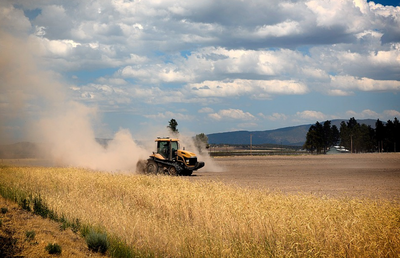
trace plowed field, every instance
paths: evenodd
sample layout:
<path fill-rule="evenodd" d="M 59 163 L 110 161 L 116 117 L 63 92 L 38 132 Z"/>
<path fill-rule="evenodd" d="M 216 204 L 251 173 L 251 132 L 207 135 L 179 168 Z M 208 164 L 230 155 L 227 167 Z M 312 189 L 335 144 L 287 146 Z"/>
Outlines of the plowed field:
<path fill-rule="evenodd" d="M 221 168 L 223 172 L 210 172 L 211 167 L 207 165 L 192 176 L 190 180 L 213 180 L 253 188 L 264 188 L 293 194 L 300 192 L 332 196 L 366 197 L 394 199 L 400 200 L 400 153 L 374 153 L 370 154 L 348 154 L 326 155 L 280 156 L 242 156 L 213 158 L 215 165 Z"/>

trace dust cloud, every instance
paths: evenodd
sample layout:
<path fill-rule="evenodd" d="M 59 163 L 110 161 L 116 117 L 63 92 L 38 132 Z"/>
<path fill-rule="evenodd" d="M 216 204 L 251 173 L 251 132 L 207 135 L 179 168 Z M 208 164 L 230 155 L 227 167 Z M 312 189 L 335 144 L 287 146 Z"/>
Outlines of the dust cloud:
<path fill-rule="evenodd" d="M 128 130 L 122 129 L 115 134 L 105 147 L 99 144 L 96 139 L 93 125 L 98 118 L 98 113 L 96 108 L 86 106 L 70 99 L 66 91 L 69 86 L 61 81 L 60 76 L 44 69 L 40 65 L 40 61 L 34 57 L 34 53 L 39 53 L 40 49 L 36 47 L 34 39 L 30 39 L 27 35 L 17 36 L 0 29 L 0 79 L 1 83 L 0 108 L 0 144 L 7 144 L 19 141 L 31 141 L 37 143 L 45 143 L 47 149 L 45 154 L 55 165 L 68 166 L 75 166 L 107 171 L 124 171 L 135 172 L 136 164 L 139 159 L 145 159 L 150 152 L 136 143 Z"/>
<path fill-rule="evenodd" d="M 84 167 L 97 170 L 114 171 L 127 171 L 134 172 L 136 164 L 140 159 L 145 159 L 149 152 L 142 147 L 138 146 L 127 129 L 121 129 L 114 135 L 113 139 L 108 142 L 106 146 L 101 145 L 96 139 L 93 129 L 93 121 L 97 115 L 97 110 L 76 102 L 69 102 L 66 106 L 66 110 L 49 117 L 43 118 L 33 124 L 34 132 L 37 139 L 45 139 L 51 146 L 51 151 L 50 155 L 55 165 Z"/>
<path fill-rule="evenodd" d="M 198 150 L 194 141 L 193 138 L 185 135 L 180 135 L 180 142 L 181 148 L 185 147 L 186 150 L 190 151 L 195 153 L 198 159 L 198 161 L 202 161 L 205 162 L 205 167 L 200 170 L 204 171 L 205 170 L 209 172 L 223 172 L 223 168 L 217 165 L 214 161 L 212 157 L 208 154 L 208 150 L 203 145 L 200 150 Z"/>
<path fill-rule="evenodd" d="M 168 128 L 146 128 L 146 135 L 140 135 L 140 147 L 133 138 L 128 129 L 120 129 L 105 146 L 96 141 L 96 137 L 94 129 L 101 119 L 97 109 L 72 100 L 67 94 L 68 84 L 62 81 L 62 77 L 46 69 L 34 55 L 42 50 L 29 35 L 13 35 L 0 28 L 0 122 L 0 145 L 24 141 L 39 143 L 45 146 L 42 156 L 50 160 L 50 165 L 63 166 L 81 167 L 97 170 L 115 172 L 135 172 L 137 161 L 147 159 L 155 148 L 154 137 L 159 136 L 169 136 Z M 206 163 L 207 171 L 222 171 L 213 162 L 206 150 L 199 153 L 191 137 L 180 134 L 181 146 L 197 154 L 198 160 Z"/>

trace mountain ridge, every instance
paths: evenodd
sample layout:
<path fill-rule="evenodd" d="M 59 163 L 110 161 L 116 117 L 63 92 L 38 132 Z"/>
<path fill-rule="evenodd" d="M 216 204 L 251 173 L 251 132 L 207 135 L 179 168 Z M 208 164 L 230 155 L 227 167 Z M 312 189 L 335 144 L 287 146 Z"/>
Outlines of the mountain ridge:
<path fill-rule="evenodd" d="M 280 128 L 271 130 L 257 131 L 248 131 L 244 130 L 227 132 L 215 133 L 208 134 L 207 136 L 210 144 L 250 144 L 250 138 L 253 145 L 268 144 L 276 144 L 283 145 L 302 146 L 306 139 L 307 132 L 312 124 L 305 124 L 303 125 L 293 126 Z M 374 129 L 376 120 L 372 119 L 364 119 L 356 121 L 360 124 L 365 124 L 370 126 Z M 336 125 L 340 131 L 340 125 L 342 121 L 347 122 L 350 120 L 340 119 L 330 120 L 332 125 Z M 319 123 L 324 123 L 324 121 Z"/>

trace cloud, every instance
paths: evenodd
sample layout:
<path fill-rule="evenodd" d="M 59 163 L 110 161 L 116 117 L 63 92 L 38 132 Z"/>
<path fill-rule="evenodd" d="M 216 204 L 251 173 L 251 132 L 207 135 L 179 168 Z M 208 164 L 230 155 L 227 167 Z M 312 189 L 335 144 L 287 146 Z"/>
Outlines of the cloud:
<path fill-rule="evenodd" d="M 221 110 L 217 113 L 214 113 L 207 115 L 211 118 L 218 121 L 223 120 L 254 120 L 256 119 L 253 115 L 248 112 L 245 112 L 239 109 L 223 109 L 225 110 Z"/>
<path fill-rule="evenodd" d="M 327 118 L 327 116 L 321 112 L 318 111 L 306 110 L 305 111 L 299 112 L 296 113 L 296 117 L 299 119 L 304 120 L 312 120 L 319 121 L 326 120 Z"/>
<path fill-rule="evenodd" d="M 302 96 L 317 92 L 323 101 L 337 101 L 344 96 L 357 97 L 361 95 L 376 98 L 375 92 L 390 94 L 400 92 L 400 8 L 391 6 L 385 6 L 364 0 L 322 1 L 318 0 L 302 1 L 255 0 L 250 3 L 237 0 L 225 1 L 99 1 L 19 1 L 5 0 L 0 2 L 0 22 L 2 30 L 15 38 L 27 43 L 21 53 L 33 57 L 42 74 L 50 75 L 56 83 L 73 80 L 67 87 L 72 99 L 98 108 L 103 112 L 112 111 L 142 114 L 145 105 L 148 117 L 167 114 L 159 106 L 169 104 L 176 110 L 192 109 L 186 112 L 202 112 L 207 115 L 199 116 L 198 120 L 214 117 L 215 121 L 223 121 L 230 116 L 213 110 L 227 110 L 242 110 L 244 102 L 263 106 L 265 100 L 275 105 L 276 113 L 256 116 L 271 121 L 293 122 L 292 115 L 283 113 L 298 113 L 298 117 L 320 118 L 323 114 L 307 113 L 301 110 L 317 110 L 311 103 L 304 103 Z M 364 101 L 352 104 L 352 110 L 378 110 L 372 100 L 369 105 Z M 20 99 L 37 98 L 30 90 L 16 92 L 14 104 L 21 103 Z M 5 93 L 0 99 L 2 108 L 10 104 Z M 386 103 L 385 110 L 396 110 L 395 103 Z M 291 111 L 284 104 L 290 95 Z M 205 105 L 210 109 L 199 109 L 194 103 Z M 26 74 L 27 83 L 34 77 L 30 72 Z M 41 105 L 38 101 L 31 104 L 34 109 Z M 1 62 L 5 60 L 13 66 L 13 61 L 2 57 Z M 23 69 L 31 67 L 29 62 Z M 20 60 L 19 54 L 13 58 Z"/>
<path fill-rule="evenodd" d="M 173 118 L 179 121 L 180 120 L 188 121 L 193 120 L 193 118 L 192 116 L 180 113 L 176 113 L 168 111 L 167 112 L 154 114 L 146 115 L 144 115 L 145 117 L 153 119 L 171 119 Z"/>
<path fill-rule="evenodd" d="M 261 113 L 260 113 L 257 115 L 265 119 L 272 121 L 287 120 L 288 118 L 288 116 L 284 114 L 280 113 L 274 113 L 270 115 L 265 115 Z"/>
<path fill-rule="evenodd" d="M 198 113 L 211 113 L 215 111 L 211 108 L 209 107 L 205 107 L 200 109 L 199 108 Z"/>
<path fill-rule="evenodd" d="M 184 67 L 180 68 L 175 65 L 171 64 L 167 64 L 163 65 L 156 65 L 149 67 L 135 66 L 137 67 L 130 66 L 124 67 L 120 72 L 121 75 L 126 78 L 132 78 L 139 79 L 145 82 L 151 83 L 170 82 L 186 82 L 192 80 L 192 76 L 191 72 L 187 73 Z"/>
<path fill-rule="evenodd" d="M 238 79 L 231 81 L 228 80 L 224 81 L 205 81 L 201 83 L 196 83 L 188 84 L 188 88 L 196 90 L 192 92 L 195 94 L 202 97 L 226 97 L 244 95 L 271 94 L 303 94 L 307 92 L 307 87 L 303 83 L 292 80 L 287 81 L 273 80 L 246 80 Z"/>
<path fill-rule="evenodd" d="M 400 81 L 392 80 L 375 80 L 368 78 L 362 77 L 364 78 L 358 78 L 350 76 L 331 76 L 331 87 L 336 88 L 343 89 L 348 90 L 373 91 L 400 91 Z"/>
<path fill-rule="evenodd" d="M 364 110 L 360 113 L 358 113 L 354 111 L 350 110 L 346 112 L 347 117 L 356 117 L 361 119 L 368 118 L 374 118 L 378 117 L 378 114 L 374 111 L 367 109 L 368 110 Z"/>
<path fill-rule="evenodd" d="M 395 118 L 400 119 L 400 112 L 396 110 L 387 110 L 383 111 L 383 114 L 385 118 L 391 119 L 397 117 Z"/>
<path fill-rule="evenodd" d="M 347 111 L 346 113 L 347 117 L 354 117 L 357 119 L 379 119 L 384 121 L 387 120 L 393 120 L 395 117 L 399 119 L 400 117 L 400 112 L 395 110 L 385 110 L 381 113 L 368 109 L 365 109 L 360 112 L 356 112 L 352 110 Z"/>

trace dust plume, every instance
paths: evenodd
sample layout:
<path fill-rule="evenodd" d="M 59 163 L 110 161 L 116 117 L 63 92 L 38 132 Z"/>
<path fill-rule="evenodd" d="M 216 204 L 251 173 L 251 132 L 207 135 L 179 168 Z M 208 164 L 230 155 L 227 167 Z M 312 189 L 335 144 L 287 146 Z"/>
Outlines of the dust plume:
<path fill-rule="evenodd" d="M 205 162 L 205 168 L 201 169 L 204 171 L 205 170 L 209 172 L 223 172 L 223 168 L 219 166 L 214 162 L 213 158 L 209 155 L 208 150 L 204 147 L 206 146 L 200 146 L 200 150 L 194 141 L 193 137 L 190 137 L 184 134 L 180 134 L 179 136 L 181 148 L 185 147 L 186 151 L 187 150 L 195 153 L 198 159 L 198 161 L 201 161 Z"/>
<path fill-rule="evenodd" d="M 74 166 L 106 171 L 124 171 L 135 172 L 137 162 L 148 157 L 154 149 L 154 136 L 165 136 L 169 134 L 167 128 L 147 129 L 147 135 L 154 132 L 151 137 L 141 135 L 138 139 L 147 147 L 142 147 L 137 144 L 128 130 L 122 129 L 115 134 L 105 147 L 97 142 L 94 129 L 101 119 L 96 107 L 90 107 L 72 100 L 66 90 L 71 86 L 62 81 L 61 77 L 53 72 L 46 70 L 34 53 L 40 53 L 40 48 L 36 41 L 35 37 L 24 35 L 15 36 L 10 33 L 0 29 L 0 79 L 1 83 L 0 108 L 0 144 L 14 143 L 19 141 L 28 141 L 42 144 L 47 147 L 42 155 L 51 160 L 51 165 L 62 166 Z M 197 154 L 198 160 L 205 162 L 207 171 L 222 171 L 214 163 L 205 149 L 199 152 L 191 137 L 180 134 L 181 146 Z"/>
<path fill-rule="evenodd" d="M 129 131 L 123 129 L 116 133 L 111 141 L 104 147 L 97 142 L 93 126 L 98 118 L 98 113 L 96 109 L 71 100 L 66 92 L 68 85 L 62 82 L 58 75 L 44 69 L 33 53 L 41 52 L 35 43 L 35 39 L 24 35 L 18 37 L 0 29 L 0 79 L 1 83 L 0 108 L 0 144 L 12 143 L 18 141 L 32 141 L 38 143 L 45 143 L 48 148 L 46 154 L 56 165 L 85 167 L 98 170 L 113 171 L 129 171 L 134 172 L 137 161 L 147 157 L 149 152 L 135 143 Z"/>

